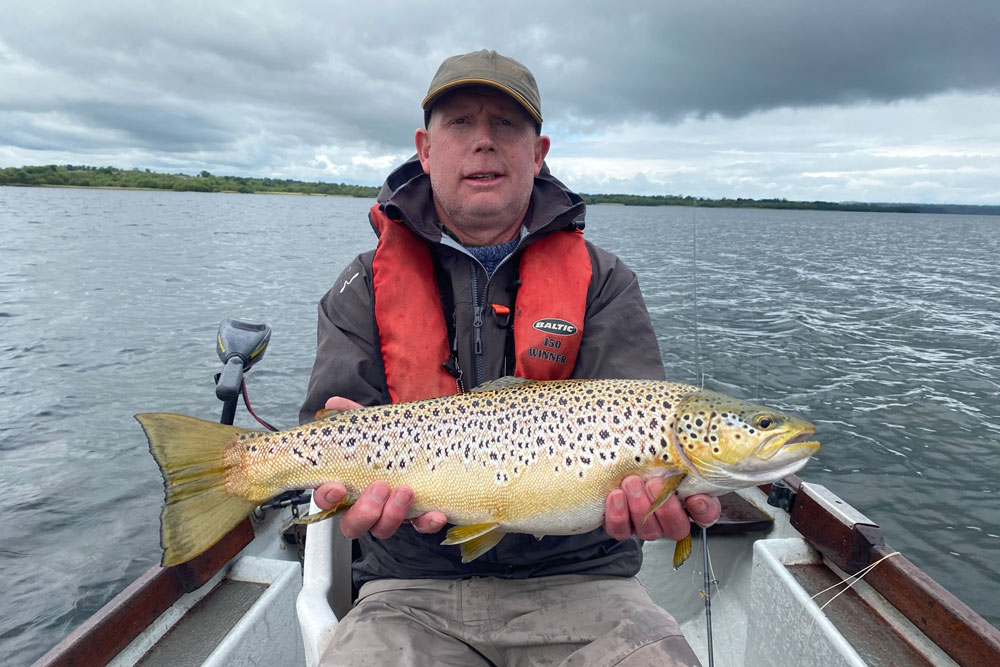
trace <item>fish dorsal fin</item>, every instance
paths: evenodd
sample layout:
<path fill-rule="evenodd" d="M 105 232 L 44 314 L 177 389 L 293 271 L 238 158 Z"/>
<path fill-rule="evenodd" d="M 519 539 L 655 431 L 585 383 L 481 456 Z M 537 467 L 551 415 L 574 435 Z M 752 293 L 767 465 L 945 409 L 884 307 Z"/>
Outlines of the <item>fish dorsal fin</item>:
<path fill-rule="evenodd" d="M 535 380 L 512 376 L 505 376 L 484 383 L 470 390 L 470 392 L 475 392 L 488 391 L 508 388 L 522 385 L 522 384 L 535 382 Z"/>
<path fill-rule="evenodd" d="M 315 421 L 321 421 L 333 418 L 345 411 L 341 410 L 324 408 L 319 410 L 315 414 Z"/>

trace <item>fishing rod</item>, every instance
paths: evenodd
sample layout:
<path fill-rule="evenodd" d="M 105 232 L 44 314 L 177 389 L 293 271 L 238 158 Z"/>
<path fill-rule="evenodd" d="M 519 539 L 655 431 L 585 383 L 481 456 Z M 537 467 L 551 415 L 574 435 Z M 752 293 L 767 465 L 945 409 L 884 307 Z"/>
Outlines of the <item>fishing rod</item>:
<path fill-rule="evenodd" d="M 707 540 L 707 527 L 701 526 L 701 533 L 703 548 L 704 589 L 703 593 L 705 604 L 706 621 L 707 631 L 707 641 L 708 661 L 709 667 L 714 667 L 713 637 L 712 632 L 711 605 L 711 587 L 714 582 L 710 575 L 710 567 L 709 554 Z"/>
<path fill-rule="evenodd" d="M 698 313 L 698 293 L 697 289 L 698 279 L 697 252 L 697 201 L 695 198 L 692 209 L 692 291 L 693 295 L 696 368 L 700 387 L 704 389 L 704 373 L 701 354 Z M 703 550 L 704 588 L 702 592 L 705 602 L 708 661 L 709 667 L 714 667 L 714 656 L 711 611 L 711 587 L 713 583 L 710 573 L 707 527 L 701 526 L 701 535 Z"/>

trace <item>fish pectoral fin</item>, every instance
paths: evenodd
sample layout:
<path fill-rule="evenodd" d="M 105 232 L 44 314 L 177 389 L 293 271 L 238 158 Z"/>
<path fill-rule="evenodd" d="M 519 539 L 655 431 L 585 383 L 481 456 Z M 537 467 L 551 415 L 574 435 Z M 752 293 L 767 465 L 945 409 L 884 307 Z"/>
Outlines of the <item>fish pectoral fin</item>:
<path fill-rule="evenodd" d="M 315 421 L 321 421 L 330 419 L 340 414 L 345 411 L 334 409 L 325 408 L 318 410 L 315 414 Z"/>
<path fill-rule="evenodd" d="M 462 563 L 468 563 L 482 555 L 499 543 L 506 533 L 499 529 L 499 523 L 486 523 L 461 526 L 455 526 L 448 530 L 445 540 L 440 544 L 445 545 L 461 545 Z"/>
<path fill-rule="evenodd" d="M 664 480 L 663 486 L 662 486 L 653 502 L 651 507 L 642 520 L 642 524 L 658 509 L 665 503 L 676 490 L 679 485 L 687 475 L 687 472 L 683 470 L 677 470 L 671 472 Z"/>
<path fill-rule="evenodd" d="M 692 549 L 692 542 L 690 533 L 681 540 L 676 543 L 673 558 L 673 566 L 676 571 L 690 556 Z"/>
<path fill-rule="evenodd" d="M 330 518 L 339 513 L 346 511 L 353 503 L 343 501 L 328 509 L 313 513 L 309 515 L 294 519 L 292 523 L 299 524 L 313 524 L 324 520 Z"/>

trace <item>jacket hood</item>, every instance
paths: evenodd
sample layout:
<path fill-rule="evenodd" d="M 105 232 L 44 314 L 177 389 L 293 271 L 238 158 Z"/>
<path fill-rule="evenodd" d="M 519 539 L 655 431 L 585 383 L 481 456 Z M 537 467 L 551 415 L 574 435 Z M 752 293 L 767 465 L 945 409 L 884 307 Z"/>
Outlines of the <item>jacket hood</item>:
<path fill-rule="evenodd" d="M 424 173 L 416 154 L 391 172 L 384 182 L 377 199 L 391 219 L 404 219 L 417 234 L 432 242 L 440 241 L 442 233 L 433 202 L 429 176 Z M 549 232 L 572 227 L 583 230 L 586 207 L 581 197 L 569 189 L 551 173 L 544 162 L 542 168 L 535 178 L 529 209 L 523 224 L 529 237 L 539 236 Z"/>

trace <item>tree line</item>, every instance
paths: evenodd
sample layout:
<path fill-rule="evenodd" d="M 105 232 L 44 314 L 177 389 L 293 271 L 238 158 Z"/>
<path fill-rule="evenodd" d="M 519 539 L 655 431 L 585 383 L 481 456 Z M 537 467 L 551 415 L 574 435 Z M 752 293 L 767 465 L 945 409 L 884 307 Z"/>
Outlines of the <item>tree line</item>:
<path fill-rule="evenodd" d="M 341 183 L 307 182 L 285 179 L 253 178 L 230 176 L 216 176 L 204 170 L 195 176 L 179 173 L 169 174 L 137 169 L 124 170 L 112 167 L 98 167 L 67 165 L 47 165 L 0 169 L 0 185 L 89 187 L 146 189 L 205 192 L 271 193 L 294 193 L 316 195 L 332 195 L 374 198 L 378 192 L 379 188 Z"/>
<path fill-rule="evenodd" d="M 876 212 L 955 214 L 990 215 L 1000 215 L 1000 206 L 981 205 L 847 202 L 799 201 L 773 198 L 763 199 L 737 198 L 707 199 L 688 196 L 649 196 L 618 194 L 586 194 L 581 195 L 587 204 L 617 204 L 635 206 L 679 206 L 690 207 L 695 206 L 721 208 L 750 208 Z"/>
<path fill-rule="evenodd" d="M 103 187 L 208 192 L 271 193 L 288 193 L 347 196 L 374 199 L 380 188 L 342 183 L 306 182 L 288 179 L 253 178 L 230 176 L 216 176 L 205 170 L 194 176 L 180 173 L 169 174 L 137 169 L 125 170 L 106 166 L 47 165 L 15 167 L 0 169 L 0 185 L 31 186 Z M 614 204 L 634 206 L 661 206 L 792 209 L 840 211 L 1000 215 L 1000 206 L 947 204 L 880 203 L 800 201 L 773 198 L 769 199 L 730 198 L 712 199 L 670 195 L 580 194 L 587 204 Z"/>

